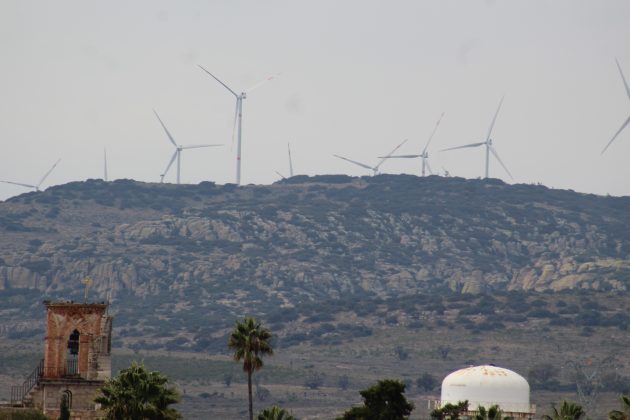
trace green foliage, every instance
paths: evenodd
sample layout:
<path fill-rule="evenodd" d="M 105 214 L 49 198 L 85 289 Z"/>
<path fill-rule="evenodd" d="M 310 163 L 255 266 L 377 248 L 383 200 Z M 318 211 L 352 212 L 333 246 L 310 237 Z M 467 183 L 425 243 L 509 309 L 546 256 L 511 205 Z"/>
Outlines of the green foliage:
<path fill-rule="evenodd" d="M 541 420 L 581 420 L 586 418 L 586 414 L 583 409 L 579 404 L 564 400 L 561 404 L 559 409 L 553 405 L 552 408 L 552 413 L 548 415 L 543 415 Z"/>
<path fill-rule="evenodd" d="M 256 418 L 258 420 L 296 420 L 288 411 L 284 409 L 274 405 L 274 406 L 265 409 L 259 412 Z"/>
<path fill-rule="evenodd" d="M 174 409 L 168 406 L 179 402 L 180 397 L 175 388 L 169 386 L 167 377 L 158 372 L 148 371 L 145 367 L 134 362 L 130 367 L 121 371 L 117 376 L 106 382 L 100 390 L 101 394 L 95 400 L 107 414 L 107 419 L 114 420 L 130 420 L 147 418 L 158 420 L 169 420 L 180 419 L 181 415 Z"/>
<path fill-rule="evenodd" d="M 485 407 L 481 406 L 478 407 L 477 412 L 473 418 L 475 420 L 504 420 L 502 413 L 498 405 L 493 405 L 487 409 Z M 506 420 L 510 420 L 510 417 L 505 417 Z"/>
<path fill-rule="evenodd" d="M 539 363 L 531 367 L 528 373 L 528 378 L 532 388 L 535 389 L 551 389 L 554 384 L 554 379 L 558 376 L 559 372 L 558 368 L 555 364 L 544 362 L 546 363 Z"/>
<path fill-rule="evenodd" d="M 630 420 L 630 395 L 626 396 L 622 396 L 620 399 L 622 404 L 622 410 L 613 410 L 609 412 L 609 420 Z"/>
<path fill-rule="evenodd" d="M 243 361 L 243 371 L 247 372 L 248 384 L 249 408 L 249 419 L 253 420 L 252 383 L 252 375 L 254 371 L 260 370 L 263 366 L 262 356 L 273 355 L 273 350 L 270 342 L 272 337 L 271 332 L 267 329 L 261 326 L 261 323 L 252 317 L 247 317 L 242 321 L 237 321 L 232 332 L 229 337 L 228 342 L 228 347 L 234 351 L 233 356 L 234 361 Z"/>
<path fill-rule="evenodd" d="M 48 417 L 38 410 L 34 409 L 19 409 L 0 407 L 0 420 L 48 420 Z"/>
<path fill-rule="evenodd" d="M 397 380 L 391 380 L 387 379 L 378 381 L 377 384 L 359 392 L 364 400 L 364 406 L 354 407 L 344 413 L 338 420 L 400 420 L 407 419 L 414 407 L 413 403 L 408 402 L 404 395 L 405 387 L 404 383 Z"/>
<path fill-rule="evenodd" d="M 440 420 L 459 420 L 463 414 L 468 411 L 468 400 L 464 401 L 461 401 L 456 404 L 447 403 L 443 407 L 439 408 L 433 410 L 430 414 L 431 419 Z"/>
<path fill-rule="evenodd" d="M 420 391 L 430 391 L 434 389 L 438 384 L 438 380 L 432 375 L 428 373 L 423 373 L 416 381 L 416 385 Z"/>

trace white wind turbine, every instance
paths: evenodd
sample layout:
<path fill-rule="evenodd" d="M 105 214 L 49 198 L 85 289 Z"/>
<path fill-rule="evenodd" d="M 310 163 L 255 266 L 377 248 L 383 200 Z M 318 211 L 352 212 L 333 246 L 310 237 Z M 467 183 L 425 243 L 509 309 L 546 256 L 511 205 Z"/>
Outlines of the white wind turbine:
<path fill-rule="evenodd" d="M 354 164 L 356 165 L 373 171 L 373 175 L 377 175 L 380 166 L 404 144 L 408 141 L 406 139 L 393 149 L 389 154 L 384 157 L 382 157 L 380 161 L 374 166 L 370 166 L 366 164 L 349 159 L 335 154 L 332 155 L 336 157 Z"/>
<path fill-rule="evenodd" d="M 238 94 L 206 69 L 200 65 L 197 66 L 213 78 L 235 96 L 236 100 L 235 114 L 234 118 L 232 140 L 234 140 L 234 131 L 237 130 L 237 154 L 236 158 L 237 162 L 236 175 L 236 181 L 237 185 L 241 185 L 241 160 L 242 155 L 241 153 L 242 149 L 241 145 L 242 137 L 242 108 L 243 100 L 246 99 L 248 93 L 250 93 L 267 82 L 274 79 L 276 75 L 269 76 L 264 80 L 255 85 L 249 89 Z"/>
<path fill-rule="evenodd" d="M 428 161 L 429 156 L 427 150 L 430 143 L 439 125 L 444 114 L 444 111 L 440 116 L 421 154 L 405 155 L 395 155 L 384 157 L 378 157 L 381 158 L 386 158 L 384 159 L 393 158 L 422 158 L 421 176 L 425 176 L 427 169 L 431 175 L 433 174 Z"/>
<path fill-rule="evenodd" d="M 15 182 L 9 181 L 0 181 L 0 182 L 21 186 L 28 188 L 32 188 L 36 191 L 40 191 L 40 187 L 45 180 L 55 168 L 57 166 L 61 159 L 58 159 L 54 164 L 46 173 L 40 180 L 36 185 Z"/>
<path fill-rule="evenodd" d="M 166 168 L 163 174 L 160 175 L 160 182 L 162 183 L 164 178 L 167 174 L 175 159 L 177 159 L 177 184 L 180 184 L 181 160 L 181 154 L 182 150 L 200 148 L 220 146 L 223 144 L 210 144 L 190 145 L 186 146 L 178 145 L 164 124 L 155 110 L 153 111 L 164 130 L 168 137 L 170 141 L 175 147 L 175 151 Z"/>
<path fill-rule="evenodd" d="M 491 137 L 492 130 L 495 123 L 504 98 L 502 97 L 496 112 L 489 128 L 485 142 L 476 143 L 455 147 L 444 149 L 440 151 L 446 151 L 465 148 L 471 148 L 481 146 L 486 146 L 485 161 L 485 178 L 488 178 L 489 174 L 489 154 L 492 153 L 497 160 L 505 170 L 509 176 L 513 179 L 512 175 L 504 164 L 501 160 L 498 154 L 492 145 L 493 141 Z"/>
<path fill-rule="evenodd" d="M 604 149 L 602 150 L 601 154 L 603 154 L 617 137 L 624 129 L 630 122 L 630 115 L 626 120 L 608 143 Z M 630 98 L 630 88 L 627 83 L 623 73 L 620 65 L 618 61 L 615 59 L 618 68 L 627 93 L 629 100 Z"/>

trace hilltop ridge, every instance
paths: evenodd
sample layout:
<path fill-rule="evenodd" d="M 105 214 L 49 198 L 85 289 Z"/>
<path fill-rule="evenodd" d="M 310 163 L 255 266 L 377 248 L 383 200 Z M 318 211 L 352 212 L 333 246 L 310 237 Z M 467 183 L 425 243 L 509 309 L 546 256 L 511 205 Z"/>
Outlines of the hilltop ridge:
<path fill-rule="evenodd" d="M 99 292 L 129 293 L 140 296 L 170 289 L 202 285 L 231 294 L 240 288 L 258 288 L 261 293 L 276 293 L 287 298 L 293 293 L 311 296 L 369 292 L 379 294 L 404 293 L 446 287 L 456 291 L 473 292 L 489 289 L 559 290 L 569 288 L 587 288 L 601 290 L 626 290 L 630 284 L 630 197 L 604 197 L 529 185 L 508 185 L 496 179 L 480 180 L 396 175 L 356 178 L 341 175 L 311 177 L 299 176 L 267 186 L 216 185 L 207 181 L 197 185 L 146 184 L 128 180 L 75 182 L 16 197 L 0 204 L 0 224 L 2 251 L 0 258 L 0 288 L 34 288 L 43 292 L 65 290 L 68 281 L 91 275 Z"/>

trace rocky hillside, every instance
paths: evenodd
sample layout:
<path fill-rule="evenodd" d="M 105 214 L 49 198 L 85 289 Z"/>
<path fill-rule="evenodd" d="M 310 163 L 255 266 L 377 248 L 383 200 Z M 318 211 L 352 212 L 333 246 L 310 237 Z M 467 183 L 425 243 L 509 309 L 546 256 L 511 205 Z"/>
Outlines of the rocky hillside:
<path fill-rule="evenodd" d="M 100 296 L 128 294 L 137 296 L 185 294 L 187 290 L 201 291 L 200 299 L 211 301 L 269 294 L 286 303 L 302 298 L 368 293 L 387 295 L 446 287 L 465 292 L 488 290 L 591 288 L 601 290 L 626 290 L 630 285 L 630 197 L 617 198 L 588 195 L 528 185 L 507 185 L 497 180 L 468 180 L 453 178 L 380 175 L 372 178 L 353 178 L 342 176 L 298 177 L 268 186 L 219 186 L 209 183 L 182 186 L 140 183 L 126 180 L 107 183 L 95 180 L 67 184 L 42 192 L 23 194 L 0 204 L 0 289 L 33 289 L 50 293 L 80 289 L 79 280 L 89 274 Z"/>

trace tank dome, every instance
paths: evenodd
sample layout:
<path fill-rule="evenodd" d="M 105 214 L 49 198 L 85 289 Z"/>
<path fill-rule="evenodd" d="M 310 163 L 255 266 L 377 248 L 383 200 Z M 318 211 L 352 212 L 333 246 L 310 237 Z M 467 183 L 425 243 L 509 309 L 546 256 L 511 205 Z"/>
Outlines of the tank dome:
<path fill-rule="evenodd" d="M 460 401 L 468 400 L 470 409 L 475 409 L 479 406 L 487 407 L 496 404 L 505 412 L 524 413 L 530 412 L 530 390 L 528 382 L 522 376 L 510 370 L 490 365 L 483 365 L 461 369 L 450 374 L 443 380 L 441 391 L 441 405 L 449 403 L 455 404 Z"/>

